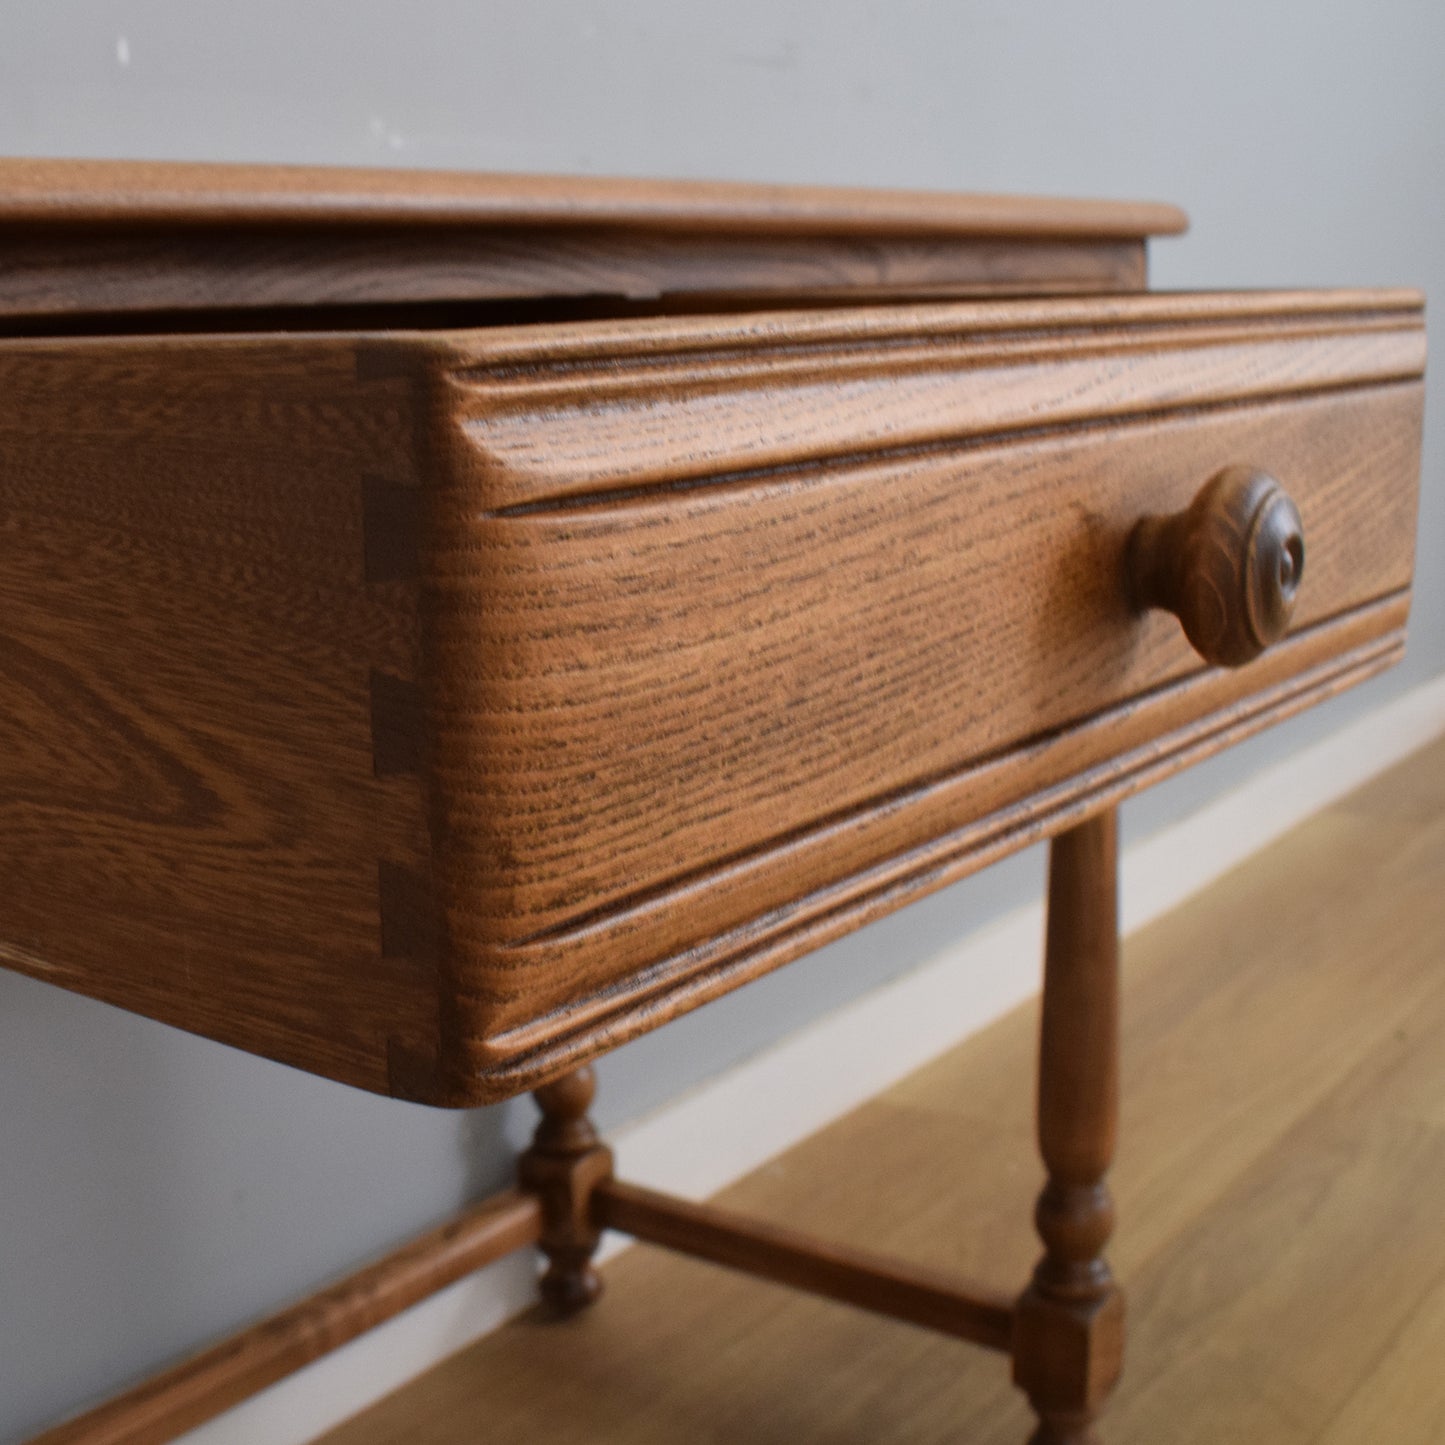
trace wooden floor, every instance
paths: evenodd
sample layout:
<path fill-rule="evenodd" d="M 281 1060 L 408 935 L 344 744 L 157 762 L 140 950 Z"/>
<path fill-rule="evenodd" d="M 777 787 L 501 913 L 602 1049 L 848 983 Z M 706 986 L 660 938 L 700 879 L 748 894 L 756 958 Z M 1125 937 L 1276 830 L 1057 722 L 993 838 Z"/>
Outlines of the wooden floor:
<path fill-rule="evenodd" d="M 1445 743 L 1440 743 L 1310 822 L 1127 944 L 1121 1157 L 1113 1177 L 1121 1220 L 1111 1257 L 1129 1295 L 1130 1335 L 1125 1377 L 1106 1421 L 1109 1445 L 1294 1445 L 1436 1445 L 1445 1440 Z M 612 1445 L 923 1445 L 941 1441 L 1022 1444 L 1030 1424 L 1001 1357 L 639 1246 L 607 1268 L 608 1294 L 591 1314 L 560 1326 L 524 1316 L 325 1438 L 328 1445 Z M 1024 1008 L 727 1191 L 723 1201 L 846 1240 L 1020 1286 L 1036 1254 L 1028 1220 L 1041 1173 L 1030 1142 L 1034 1011 Z"/>

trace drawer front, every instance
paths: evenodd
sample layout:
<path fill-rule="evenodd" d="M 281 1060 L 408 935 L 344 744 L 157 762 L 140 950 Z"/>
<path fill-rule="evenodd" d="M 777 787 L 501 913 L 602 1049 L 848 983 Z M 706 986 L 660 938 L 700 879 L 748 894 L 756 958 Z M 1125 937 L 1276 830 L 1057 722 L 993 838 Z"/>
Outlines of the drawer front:
<path fill-rule="evenodd" d="M 464 1067 L 505 1087 L 616 1041 L 1007 852 L 1391 661 L 1400 650 L 1412 564 L 1424 341 L 1418 298 L 1393 292 L 986 303 L 903 310 L 537 328 L 453 336 L 437 347 L 427 406 L 436 427 L 423 568 L 438 874 Z M 1214 472 L 1241 463 L 1279 478 L 1303 517 L 1308 560 L 1289 637 L 1239 670 L 1205 667 L 1171 616 L 1131 608 L 1122 558 L 1137 519 L 1183 508 Z"/>

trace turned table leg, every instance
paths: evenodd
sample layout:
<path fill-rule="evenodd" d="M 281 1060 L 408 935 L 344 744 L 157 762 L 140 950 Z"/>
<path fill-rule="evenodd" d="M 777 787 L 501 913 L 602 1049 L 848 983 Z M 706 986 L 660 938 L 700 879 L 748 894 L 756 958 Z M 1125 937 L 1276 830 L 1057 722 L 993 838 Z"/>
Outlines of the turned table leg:
<path fill-rule="evenodd" d="M 520 1186 L 537 1194 L 543 1207 L 543 1225 L 539 1245 L 550 1263 L 539 1284 L 543 1299 L 562 1313 L 572 1313 L 594 1302 L 603 1287 L 591 1261 L 600 1237 L 600 1229 L 592 1223 L 591 1196 L 596 1185 L 612 1176 L 613 1162 L 611 1151 L 601 1143 L 587 1113 L 596 1091 L 595 1077 L 591 1067 L 583 1067 L 536 1090 L 534 1096 L 543 1113 L 530 1147 L 519 1159 Z"/>
<path fill-rule="evenodd" d="M 1046 1251 L 1016 1309 L 1013 1353 L 1015 1380 L 1029 1396 L 1040 1422 L 1030 1445 L 1091 1445 L 1099 1439 L 1092 1426 L 1121 1369 L 1124 1328 L 1123 1301 L 1102 1253 L 1113 1227 L 1113 1205 L 1104 1179 L 1115 1148 L 1118 1095 L 1118 988 L 1116 814 L 1112 809 L 1055 838 L 1051 846 L 1039 1069 L 1038 1138 L 1048 1177 L 1034 1215 Z"/>

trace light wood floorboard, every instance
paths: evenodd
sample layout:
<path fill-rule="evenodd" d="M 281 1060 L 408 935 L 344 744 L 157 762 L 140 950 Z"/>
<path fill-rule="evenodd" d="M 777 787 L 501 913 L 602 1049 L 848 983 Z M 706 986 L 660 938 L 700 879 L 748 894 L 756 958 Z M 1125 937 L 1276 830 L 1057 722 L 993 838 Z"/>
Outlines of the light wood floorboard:
<path fill-rule="evenodd" d="M 1121 1222 L 1111 1257 L 1128 1293 L 1130 1332 L 1125 1377 L 1106 1420 L 1110 1445 L 1438 1444 L 1445 1434 L 1445 741 L 1331 807 L 1127 944 L 1121 1154 L 1113 1178 Z M 525 1315 L 324 1438 L 327 1445 L 599 1445 L 933 1445 L 1022 1445 L 1030 1425 L 1001 1357 L 640 1246 L 606 1268 L 607 1295 L 588 1316 L 558 1325 Z M 1031 1138 L 1034 1007 L 1023 1008 L 723 1193 L 721 1201 L 830 1236 L 1020 1287 L 1037 1251 L 1028 1220 L 1041 1176 Z"/>

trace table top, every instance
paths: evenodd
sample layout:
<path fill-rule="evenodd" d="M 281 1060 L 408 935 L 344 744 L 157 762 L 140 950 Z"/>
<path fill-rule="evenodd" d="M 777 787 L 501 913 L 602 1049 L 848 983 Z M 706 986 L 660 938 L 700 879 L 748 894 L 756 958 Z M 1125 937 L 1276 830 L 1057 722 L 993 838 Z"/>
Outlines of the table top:
<path fill-rule="evenodd" d="M 1182 232 L 1187 220 L 1179 208 L 1161 203 L 698 181 L 271 165 L 0 158 L 0 224 L 101 226 L 243 224 L 332 227 L 358 225 L 530 227 L 618 226 L 671 232 L 820 233 L 843 235 L 1139 238 Z"/>
<path fill-rule="evenodd" d="M 862 303 L 949 296 L 1137 291 L 1145 285 L 1147 237 L 1183 230 L 1185 217 L 1173 206 L 1150 203 L 683 181 L 135 161 L 0 159 L 0 329 L 34 335 L 41 326 L 149 330 L 204 313 L 209 329 L 294 325 L 299 312 L 327 308 L 329 325 L 367 326 L 488 324 L 582 314 L 577 306 L 649 312 L 667 308 Z"/>

